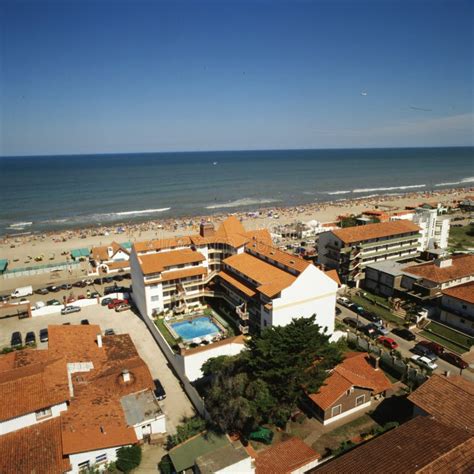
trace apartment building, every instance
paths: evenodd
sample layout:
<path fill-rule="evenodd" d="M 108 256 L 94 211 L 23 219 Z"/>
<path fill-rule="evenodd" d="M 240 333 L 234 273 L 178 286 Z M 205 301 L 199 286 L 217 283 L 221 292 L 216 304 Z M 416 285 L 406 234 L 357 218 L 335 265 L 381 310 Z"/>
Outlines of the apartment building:
<path fill-rule="evenodd" d="M 0 356 L 0 453 L 0 471 L 5 474 L 23 472 L 79 473 L 94 468 L 100 468 L 116 460 L 117 450 L 121 447 L 135 444 L 149 435 L 166 433 L 165 417 L 153 393 L 154 384 L 148 368 L 139 356 L 129 335 L 102 336 L 98 325 L 49 326 L 48 350 L 25 349 Z"/>
<path fill-rule="evenodd" d="M 350 285 L 359 286 L 360 282 L 365 276 L 365 269 L 368 264 L 375 262 L 387 260 L 408 261 L 418 256 L 420 249 L 420 227 L 407 220 L 396 221 L 364 225 L 333 230 L 320 235 L 318 243 L 318 263 L 327 268 L 337 269 L 341 282 Z"/>
<path fill-rule="evenodd" d="M 455 327 L 469 335 L 474 335 L 474 281 L 447 289 L 442 291 L 441 307 L 440 320 L 445 323 Z"/>
<path fill-rule="evenodd" d="M 223 222 L 216 231 L 210 223 L 202 224 L 198 235 L 139 243 L 133 246 L 131 258 L 131 273 L 135 302 L 142 315 L 149 317 L 162 312 L 185 313 L 203 304 L 205 298 L 219 298 L 239 324 L 242 333 L 274 325 L 286 325 L 295 317 L 308 317 L 316 313 L 318 323 L 332 334 L 334 327 L 334 312 L 337 284 L 332 278 L 309 262 L 273 247 L 269 232 L 265 230 L 246 231 L 238 219 L 232 215 Z"/>

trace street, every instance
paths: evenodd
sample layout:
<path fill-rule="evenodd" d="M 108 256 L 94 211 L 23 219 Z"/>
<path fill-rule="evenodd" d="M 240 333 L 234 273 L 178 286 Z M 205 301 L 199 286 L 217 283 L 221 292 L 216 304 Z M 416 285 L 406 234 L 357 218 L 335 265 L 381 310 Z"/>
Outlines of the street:
<path fill-rule="evenodd" d="M 399 347 L 396 349 L 405 357 L 410 357 L 415 354 L 411 350 L 416 344 L 418 342 L 425 338 L 419 336 L 416 331 L 412 331 L 416 336 L 416 341 L 408 341 L 390 332 L 389 337 L 396 341 Z M 443 374 L 448 371 L 453 375 L 459 375 L 461 371 L 460 369 L 439 358 L 435 362 L 438 366 L 434 373 Z M 367 324 L 371 322 L 369 321 L 343 305 L 337 304 L 337 306 L 342 312 L 335 318 L 341 322 L 346 317 L 358 318 L 360 322 Z M 474 382 L 474 373 L 472 367 L 469 368 L 462 371 L 462 375 L 465 378 Z M 388 329 L 394 326 L 390 323 L 386 323 Z"/>

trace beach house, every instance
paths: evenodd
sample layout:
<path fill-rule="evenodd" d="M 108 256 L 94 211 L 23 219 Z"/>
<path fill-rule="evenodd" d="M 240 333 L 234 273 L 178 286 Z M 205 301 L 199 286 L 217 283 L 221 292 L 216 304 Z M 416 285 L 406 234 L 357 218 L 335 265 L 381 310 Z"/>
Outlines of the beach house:
<path fill-rule="evenodd" d="M 111 274 L 130 271 L 130 265 L 129 261 L 130 257 L 130 247 L 126 244 L 119 244 L 113 241 L 110 245 L 94 247 L 91 249 L 90 258 L 92 266 L 99 273 Z"/>
<path fill-rule="evenodd" d="M 242 334 L 274 325 L 287 325 L 294 317 L 308 317 L 315 314 L 317 323 L 331 333 L 334 329 L 334 313 L 337 284 L 331 277 L 308 261 L 283 251 L 273 246 L 270 234 L 265 230 L 246 231 L 241 223 L 234 215 L 224 221 L 216 231 L 210 222 L 202 224 L 198 235 L 144 242 L 134 244 L 130 259 L 134 301 L 142 315 L 149 317 L 162 313 L 182 314 L 202 306 L 207 298 L 218 298 L 238 325 Z"/>
<path fill-rule="evenodd" d="M 153 393 L 154 383 L 148 368 L 139 356 L 129 335 L 102 336 L 99 325 L 65 326 L 49 326 L 48 350 L 27 350 L 0 355 L 0 397 L 2 401 L 0 413 L 0 472 L 70 472 L 77 473 L 94 468 L 100 468 L 116 460 L 118 448 L 138 443 L 147 437 L 163 436 L 166 431 L 165 417 Z"/>

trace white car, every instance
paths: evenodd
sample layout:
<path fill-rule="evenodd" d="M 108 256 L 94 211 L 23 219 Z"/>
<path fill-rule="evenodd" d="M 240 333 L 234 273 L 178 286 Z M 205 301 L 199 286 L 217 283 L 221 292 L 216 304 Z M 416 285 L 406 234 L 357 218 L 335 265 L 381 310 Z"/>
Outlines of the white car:
<path fill-rule="evenodd" d="M 413 355 L 410 359 L 412 362 L 422 367 L 426 368 L 430 370 L 434 370 L 438 368 L 438 365 L 433 362 L 428 358 L 423 356 L 417 355 Z"/>
<path fill-rule="evenodd" d="M 74 306 L 70 305 L 72 306 L 67 306 L 62 309 L 61 310 L 61 314 L 64 315 L 70 314 L 75 312 L 79 312 L 81 311 L 81 307 L 77 306 Z"/>
<path fill-rule="evenodd" d="M 348 306 L 351 302 L 348 298 L 344 297 L 338 297 L 337 300 L 338 303 L 344 306 Z"/>

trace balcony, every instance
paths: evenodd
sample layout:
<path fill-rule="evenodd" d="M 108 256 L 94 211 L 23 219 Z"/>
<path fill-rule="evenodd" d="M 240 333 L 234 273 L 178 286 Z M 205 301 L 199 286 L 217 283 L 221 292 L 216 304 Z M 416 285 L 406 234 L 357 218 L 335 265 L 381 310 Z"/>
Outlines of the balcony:
<path fill-rule="evenodd" d="M 243 320 L 248 320 L 249 318 L 249 314 L 247 310 L 246 309 L 246 305 L 247 304 L 243 303 L 242 304 L 235 307 L 236 312 L 239 317 Z"/>
<path fill-rule="evenodd" d="M 243 325 L 239 324 L 239 331 L 243 334 L 248 334 L 249 332 L 249 326 L 245 325 Z"/>

